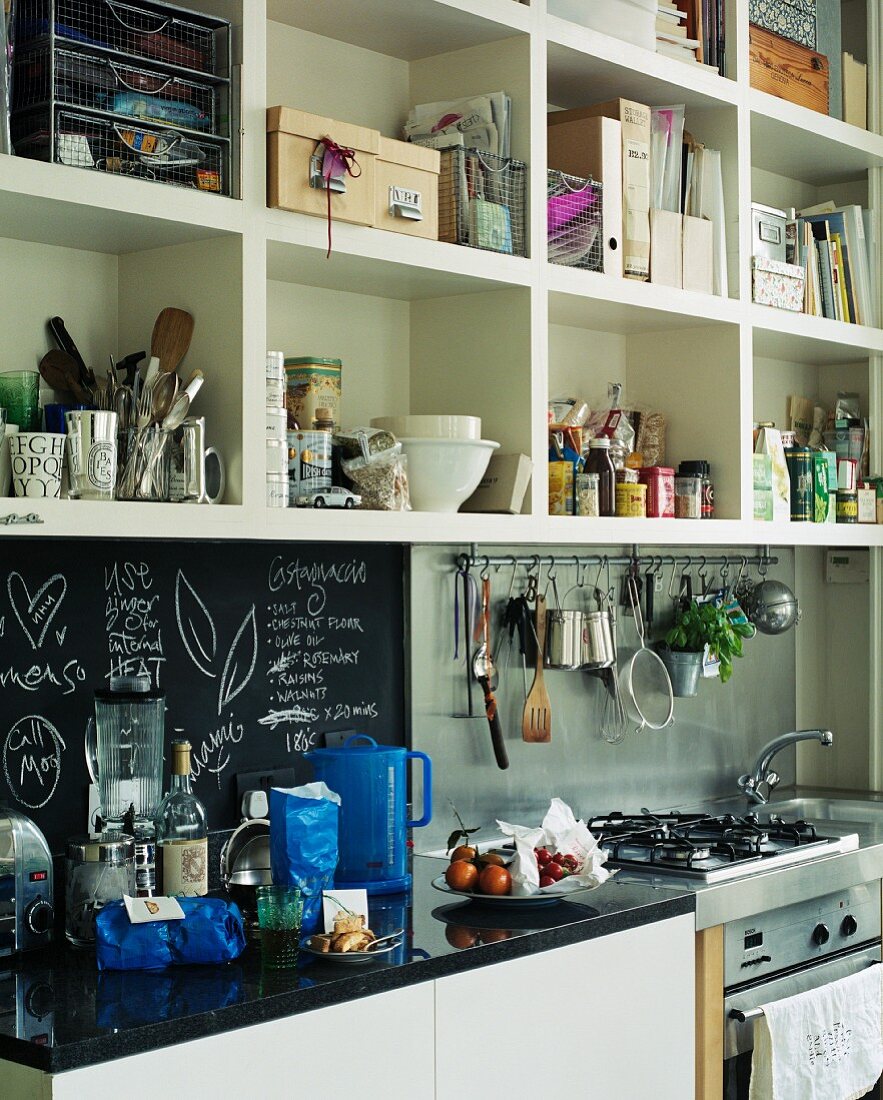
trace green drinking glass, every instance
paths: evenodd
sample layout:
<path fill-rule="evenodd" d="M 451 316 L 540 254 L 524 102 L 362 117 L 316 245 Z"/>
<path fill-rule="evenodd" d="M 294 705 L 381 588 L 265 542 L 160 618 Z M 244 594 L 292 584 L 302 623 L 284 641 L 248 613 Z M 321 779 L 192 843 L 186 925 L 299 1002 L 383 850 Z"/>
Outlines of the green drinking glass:
<path fill-rule="evenodd" d="M 7 409 L 8 423 L 17 425 L 22 432 L 38 432 L 40 428 L 39 389 L 39 373 L 35 371 L 21 370 L 0 373 L 0 407 Z"/>
<path fill-rule="evenodd" d="M 284 969 L 294 967 L 297 962 L 303 906 L 300 889 L 290 886 L 259 886 L 256 892 L 257 906 L 263 965 L 270 969 Z"/>

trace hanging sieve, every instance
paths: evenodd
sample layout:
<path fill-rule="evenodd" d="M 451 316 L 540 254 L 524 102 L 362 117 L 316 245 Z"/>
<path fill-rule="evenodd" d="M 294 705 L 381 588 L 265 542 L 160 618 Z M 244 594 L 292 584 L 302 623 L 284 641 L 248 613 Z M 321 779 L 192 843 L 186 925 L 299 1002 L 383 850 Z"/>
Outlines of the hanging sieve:
<path fill-rule="evenodd" d="M 643 617 L 634 577 L 629 574 L 627 588 L 635 626 L 641 646 L 626 664 L 624 671 L 625 691 L 631 717 L 637 722 L 636 734 L 647 728 L 658 731 L 673 725 L 674 697 L 671 680 L 663 662 L 657 654 L 646 646 Z"/>

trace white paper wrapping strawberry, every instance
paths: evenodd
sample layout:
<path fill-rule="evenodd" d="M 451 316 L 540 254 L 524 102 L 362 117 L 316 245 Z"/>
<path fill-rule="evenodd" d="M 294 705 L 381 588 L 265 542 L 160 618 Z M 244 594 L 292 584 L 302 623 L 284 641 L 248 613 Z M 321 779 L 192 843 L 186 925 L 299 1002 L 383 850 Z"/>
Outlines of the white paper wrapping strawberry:
<path fill-rule="evenodd" d="M 548 891 L 556 894 L 596 888 L 604 883 L 613 873 L 604 866 L 607 856 L 586 826 L 576 819 L 570 807 L 560 799 L 553 797 L 541 827 L 524 827 L 497 820 L 501 832 L 514 840 L 516 852 L 515 858 L 508 868 L 512 876 L 511 896 L 527 896 Z M 549 885 L 540 886 L 540 869 L 537 858 L 537 849 L 545 848 L 553 856 L 572 856 L 576 869 L 569 873 L 564 867 L 561 878 Z"/>

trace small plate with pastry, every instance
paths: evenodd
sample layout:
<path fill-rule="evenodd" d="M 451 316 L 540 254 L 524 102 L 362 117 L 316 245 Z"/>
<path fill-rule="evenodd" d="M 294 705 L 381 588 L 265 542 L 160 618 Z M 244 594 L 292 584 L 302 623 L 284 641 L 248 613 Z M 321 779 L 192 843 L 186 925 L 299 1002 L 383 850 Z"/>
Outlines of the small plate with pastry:
<path fill-rule="evenodd" d="M 303 950 L 308 954 L 325 961 L 350 965 L 363 964 L 388 954 L 402 944 L 403 928 L 379 938 L 365 925 L 365 918 L 360 915 L 347 915 L 339 913 L 334 922 L 334 930 L 328 933 L 314 934 L 303 944 Z"/>

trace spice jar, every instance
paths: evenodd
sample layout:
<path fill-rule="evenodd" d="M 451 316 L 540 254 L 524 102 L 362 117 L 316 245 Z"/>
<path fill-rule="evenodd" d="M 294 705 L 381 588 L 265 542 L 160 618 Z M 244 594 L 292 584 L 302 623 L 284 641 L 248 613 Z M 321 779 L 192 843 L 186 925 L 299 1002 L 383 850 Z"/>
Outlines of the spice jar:
<path fill-rule="evenodd" d="M 78 946 L 89 946 L 95 943 L 94 919 L 97 912 L 109 902 L 121 899 L 124 895 L 135 896 L 136 890 L 135 871 L 135 840 L 123 832 L 106 832 L 102 834 L 87 834 L 70 838 L 67 843 L 66 856 L 65 927 L 67 939 Z"/>
<path fill-rule="evenodd" d="M 678 476 L 685 476 L 698 475 L 701 479 L 701 508 L 700 519 L 714 519 L 714 486 L 710 476 L 710 463 L 706 460 L 689 460 L 679 463 Z"/>
<path fill-rule="evenodd" d="M 675 513 L 674 504 L 675 493 L 674 482 L 674 469 L 667 467 L 655 466 L 642 468 L 639 472 L 640 483 L 647 485 L 647 516 L 653 518 L 674 518 Z"/>
<path fill-rule="evenodd" d="M 610 453 L 610 440 L 604 436 L 591 439 L 589 454 L 586 466 L 586 472 L 598 474 L 599 478 L 598 495 L 599 508 L 598 515 L 604 517 L 615 516 L 615 469 Z"/>
<path fill-rule="evenodd" d="M 576 483 L 576 514 L 580 516 L 598 517 L 599 513 L 599 483 L 600 479 L 598 474 L 583 471 L 577 474 Z"/>
<path fill-rule="evenodd" d="M 838 489 L 836 496 L 836 523 L 855 524 L 858 522 L 858 497 L 856 491 L 851 491 Z"/>
<path fill-rule="evenodd" d="M 697 474 L 679 474 L 675 479 L 675 518 L 696 519 L 701 518 L 702 498 L 702 477 Z"/>

